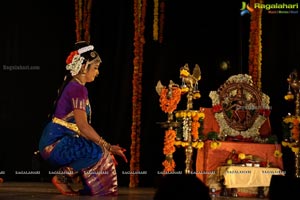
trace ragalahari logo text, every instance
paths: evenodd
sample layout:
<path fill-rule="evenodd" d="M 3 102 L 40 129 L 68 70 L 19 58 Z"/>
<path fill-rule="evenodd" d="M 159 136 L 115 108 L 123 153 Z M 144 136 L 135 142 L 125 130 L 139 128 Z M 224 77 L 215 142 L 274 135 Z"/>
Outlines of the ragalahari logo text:
<path fill-rule="evenodd" d="M 253 8 L 248 5 L 250 4 L 247 4 L 247 3 L 243 1 L 242 4 L 242 6 L 240 10 L 242 11 L 240 13 L 242 17 L 243 15 L 247 14 L 251 14 L 249 13 L 253 12 L 254 9 Z"/>

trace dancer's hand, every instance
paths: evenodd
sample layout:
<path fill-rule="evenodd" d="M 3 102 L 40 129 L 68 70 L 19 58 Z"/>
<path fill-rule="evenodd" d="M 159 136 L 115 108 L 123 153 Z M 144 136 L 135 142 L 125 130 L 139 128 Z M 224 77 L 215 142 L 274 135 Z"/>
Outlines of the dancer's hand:
<path fill-rule="evenodd" d="M 125 154 L 123 153 L 127 150 L 126 149 L 121 147 L 118 145 L 111 145 L 111 146 L 110 150 L 112 154 L 117 155 L 121 157 L 122 157 L 123 160 L 127 163 L 128 161 Z"/>

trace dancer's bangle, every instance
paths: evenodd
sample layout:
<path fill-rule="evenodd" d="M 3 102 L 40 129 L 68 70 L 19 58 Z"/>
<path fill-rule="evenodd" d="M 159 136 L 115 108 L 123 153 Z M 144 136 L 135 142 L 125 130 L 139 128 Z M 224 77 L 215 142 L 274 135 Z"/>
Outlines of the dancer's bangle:
<path fill-rule="evenodd" d="M 109 151 L 111 151 L 111 144 L 107 143 L 103 138 L 100 138 L 97 142 L 97 144 L 103 147 Z"/>

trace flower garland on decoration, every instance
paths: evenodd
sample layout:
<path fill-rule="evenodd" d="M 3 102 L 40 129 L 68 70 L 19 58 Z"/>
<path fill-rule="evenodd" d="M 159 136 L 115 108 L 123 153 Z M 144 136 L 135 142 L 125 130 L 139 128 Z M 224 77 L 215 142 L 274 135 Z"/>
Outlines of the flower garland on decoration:
<path fill-rule="evenodd" d="M 175 146 L 180 146 L 185 147 L 189 145 L 187 135 L 188 137 L 188 132 L 191 131 L 192 141 L 192 147 L 196 148 L 197 149 L 201 149 L 204 145 L 203 139 L 204 139 L 202 132 L 203 130 L 203 126 L 205 115 L 202 111 L 188 110 L 190 111 L 180 111 L 176 112 L 175 117 L 176 115 L 176 120 L 181 124 L 182 124 L 181 128 L 177 128 Z M 191 130 L 189 130 L 189 123 L 191 123 Z"/>
<path fill-rule="evenodd" d="M 160 15 L 159 20 L 159 43 L 162 43 L 163 41 L 163 33 L 164 27 L 165 11 L 165 2 L 164 0 L 160 0 L 160 10 L 159 17 Z"/>
<path fill-rule="evenodd" d="M 131 146 L 130 151 L 131 149 L 130 171 L 140 171 L 140 136 L 141 114 L 141 109 L 142 87 L 142 76 L 143 54 L 143 49 L 145 42 L 144 33 L 145 27 L 146 5 L 147 0 L 134 0 L 134 48 L 133 71 L 133 78 L 132 82 L 133 86 L 132 103 L 132 115 L 131 138 Z M 138 177 L 138 173 L 130 173 L 130 180 L 129 187 L 137 187 L 139 182 Z"/>
<path fill-rule="evenodd" d="M 249 43 L 249 59 L 248 63 L 249 71 L 249 75 L 251 75 L 254 83 L 256 84 L 259 89 L 261 89 L 262 85 L 261 81 L 262 71 L 261 73 L 262 57 L 262 41 L 261 37 L 262 33 L 262 13 L 263 9 L 256 9 L 255 12 L 251 12 L 250 30 Z M 250 4 L 253 8 L 254 3 L 263 3 L 263 0 L 250 0 Z"/>
<path fill-rule="evenodd" d="M 195 141 L 199 139 L 199 131 L 198 131 L 201 125 L 199 121 L 200 117 L 200 113 L 199 116 L 197 113 L 196 115 L 192 117 L 191 132 L 192 140 Z"/>
<path fill-rule="evenodd" d="M 181 90 L 179 87 L 173 86 L 168 86 L 170 87 L 166 88 L 165 87 L 161 89 L 159 103 L 160 101 L 160 106 L 163 112 L 170 114 L 168 115 L 172 115 L 173 111 L 176 110 L 178 104 L 181 98 Z M 165 131 L 163 154 L 165 155 L 165 159 L 162 164 L 164 167 L 164 172 L 173 172 L 176 166 L 175 162 L 173 158 L 173 153 L 174 153 L 176 149 L 175 148 L 176 131 L 174 130 L 170 127 L 169 129 Z"/>
<path fill-rule="evenodd" d="M 281 143 L 283 147 L 287 147 L 291 149 L 291 151 L 295 153 L 296 154 L 298 154 L 299 150 L 299 147 L 297 143 L 295 142 L 290 142 L 287 140 L 282 141 Z"/>
<path fill-rule="evenodd" d="M 171 92 L 172 96 L 170 97 L 168 97 L 169 89 L 167 88 L 163 88 L 161 92 L 159 102 L 160 100 L 160 106 L 163 112 L 168 113 L 172 113 L 177 108 L 177 104 L 178 104 L 181 98 L 181 89 L 178 87 L 172 87 L 172 91 Z"/>
<path fill-rule="evenodd" d="M 156 41 L 158 40 L 158 31 L 159 27 L 158 29 L 159 9 L 159 0 L 154 0 L 154 4 L 153 17 L 153 40 Z"/>
<path fill-rule="evenodd" d="M 164 160 L 162 164 L 164 167 L 164 171 L 165 173 L 169 172 L 173 172 L 175 168 L 176 165 L 174 160 L 173 158 L 173 154 L 175 151 L 176 150 L 174 144 L 175 144 L 176 132 L 176 131 L 172 129 L 169 129 L 165 131 L 164 144 L 163 150 L 163 154 L 164 154 L 166 159 Z"/>
<path fill-rule="evenodd" d="M 75 29 L 76 35 L 76 41 L 82 41 L 80 40 L 90 41 L 90 28 L 91 14 L 92 0 L 75 0 L 75 19 L 76 31 Z"/>
<path fill-rule="evenodd" d="M 174 143 L 175 141 L 176 135 L 176 131 L 172 129 L 169 129 L 165 131 L 164 145 L 163 152 L 165 155 L 169 155 L 174 153 L 175 151 Z"/>
<path fill-rule="evenodd" d="M 165 11 L 165 4 L 164 0 L 154 0 L 153 18 L 153 40 L 155 41 L 159 41 L 159 43 L 162 43 L 163 41 L 163 29 L 164 25 Z"/>

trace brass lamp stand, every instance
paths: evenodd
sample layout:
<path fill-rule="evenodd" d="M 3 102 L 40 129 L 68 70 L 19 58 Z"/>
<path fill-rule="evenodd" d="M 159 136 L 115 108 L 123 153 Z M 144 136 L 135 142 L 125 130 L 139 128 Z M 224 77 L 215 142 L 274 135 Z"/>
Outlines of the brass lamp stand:
<path fill-rule="evenodd" d="M 185 144 L 186 142 L 185 151 L 185 158 L 186 156 L 185 163 L 186 167 L 185 168 L 185 174 L 191 174 L 192 170 L 193 141 L 192 130 L 192 115 L 198 114 L 201 112 L 198 110 L 193 110 L 193 99 L 197 99 L 201 97 L 200 92 L 198 89 L 198 82 L 201 78 L 201 74 L 200 67 L 196 64 L 191 75 L 189 68 L 186 63 L 180 70 L 180 77 L 182 80 L 182 84 L 180 87 L 181 92 L 181 96 L 186 93 L 187 97 L 187 106 L 186 110 L 176 110 L 178 111 L 173 110 L 172 111 L 168 113 L 168 121 L 159 123 L 162 127 L 168 130 L 175 130 L 180 127 L 183 129 L 183 133 L 180 139 L 182 139 Z M 161 96 L 162 93 L 161 90 L 168 87 L 163 86 L 159 81 L 156 87 L 157 93 Z M 183 123 L 177 122 L 179 121 L 173 119 L 173 111 L 178 114 L 184 115 L 179 117 L 184 121 Z M 172 153 L 166 154 L 166 160 L 171 163 L 173 159 Z M 168 88 L 171 88 L 176 85 L 179 87 L 179 85 L 173 83 L 171 80 Z M 171 171 L 171 169 L 165 171 Z M 175 137 L 174 140 L 175 143 Z"/>
<path fill-rule="evenodd" d="M 193 160 L 192 159 L 193 152 L 192 141 L 192 136 L 191 132 L 192 126 L 192 119 L 190 115 L 188 113 L 185 118 L 186 118 L 187 122 L 187 127 L 185 130 L 187 134 L 184 135 L 186 135 L 185 142 L 187 142 L 188 145 L 185 148 L 185 167 L 186 165 L 185 172 L 186 174 L 190 174 L 193 170 L 192 169 Z M 193 110 L 193 100 L 194 88 L 192 85 L 188 85 L 185 87 L 188 87 L 187 100 L 187 106 L 186 110 L 180 111 L 178 112 L 193 113 L 197 113 L 200 111 L 198 110 Z"/>

